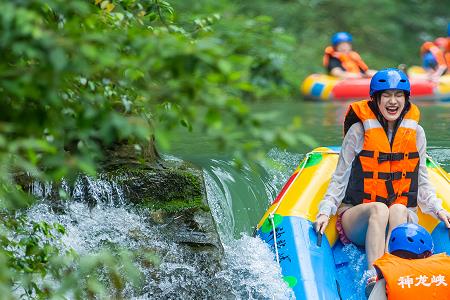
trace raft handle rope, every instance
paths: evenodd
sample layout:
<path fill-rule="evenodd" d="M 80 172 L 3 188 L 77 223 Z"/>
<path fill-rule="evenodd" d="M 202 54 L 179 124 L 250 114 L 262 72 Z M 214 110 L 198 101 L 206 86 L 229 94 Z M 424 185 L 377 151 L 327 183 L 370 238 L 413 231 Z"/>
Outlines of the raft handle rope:
<path fill-rule="evenodd" d="M 318 153 L 321 154 L 339 154 L 339 152 L 333 151 L 312 151 L 308 153 L 307 153 L 301 168 L 295 177 L 291 184 L 286 190 L 280 200 L 279 200 L 277 205 L 271 213 L 269 213 L 268 218 L 270 221 L 272 225 L 272 229 L 273 235 L 276 260 L 279 265 L 279 258 L 277 242 L 276 237 L 276 231 L 274 221 L 274 216 L 280 205 L 285 196 L 288 192 L 292 186 L 292 183 L 297 179 L 304 169 L 311 155 Z"/>
<path fill-rule="evenodd" d="M 436 163 L 433 160 L 428 154 L 426 154 L 426 158 L 434 165 L 439 172 L 445 179 L 448 183 L 450 183 L 450 179 L 447 176 L 443 171 L 441 167 Z"/>

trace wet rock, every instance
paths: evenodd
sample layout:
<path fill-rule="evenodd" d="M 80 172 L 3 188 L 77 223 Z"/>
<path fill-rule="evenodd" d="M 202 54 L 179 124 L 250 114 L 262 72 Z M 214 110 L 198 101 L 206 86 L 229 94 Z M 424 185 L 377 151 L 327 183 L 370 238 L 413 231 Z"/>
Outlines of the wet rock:
<path fill-rule="evenodd" d="M 145 216 L 144 220 L 153 233 L 155 230 L 154 236 L 150 236 L 137 229 L 128 231 L 127 239 L 145 247 L 137 251 L 143 253 L 140 265 L 145 269 L 152 284 L 147 286 L 147 292 L 162 295 L 157 291 L 166 283 L 170 283 L 177 275 L 185 282 L 196 282 L 195 278 L 211 278 L 220 270 L 224 252 L 212 215 L 208 206 L 202 170 L 183 161 L 164 161 L 160 160 L 143 162 L 127 155 L 127 148 L 121 147 L 121 151 L 111 155 L 111 160 L 104 163 L 104 168 L 96 179 L 81 174 L 73 184 L 66 183 L 56 184 L 40 183 L 23 181 L 24 188 L 40 198 L 54 204 L 54 213 L 63 214 L 66 207 L 65 202 L 70 201 L 83 202 L 91 209 L 99 206 L 128 207 Z M 206 283 L 202 282 L 199 286 L 187 287 L 186 294 L 194 297 L 205 298 L 201 294 L 195 295 L 195 291 Z M 118 246 L 106 238 L 100 240 L 100 244 L 113 250 Z M 160 292 L 166 296 L 172 294 L 164 289 Z M 154 240 L 162 241 L 159 249 Z M 156 258 L 148 260 L 150 254 Z"/>

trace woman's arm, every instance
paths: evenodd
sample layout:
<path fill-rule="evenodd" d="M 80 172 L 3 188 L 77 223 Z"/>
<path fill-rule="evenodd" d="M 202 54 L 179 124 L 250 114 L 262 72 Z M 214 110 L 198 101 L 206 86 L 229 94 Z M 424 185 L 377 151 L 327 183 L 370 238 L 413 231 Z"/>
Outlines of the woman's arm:
<path fill-rule="evenodd" d="M 364 132 L 362 125 L 363 124 L 357 123 L 351 126 L 345 136 L 342 144 L 337 166 L 328 186 L 328 188 L 323 200 L 319 203 L 319 211 L 314 225 L 317 232 L 324 233 L 329 221 L 329 216 L 336 214 L 337 209 L 340 205 L 344 197 L 350 175 L 352 163 L 357 153 L 361 151 L 363 142 Z"/>
<path fill-rule="evenodd" d="M 323 200 L 320 202 L 318 215 L 322 214 L 328 216 L 336 214 L 337 209 L 341 203 L 344 197 L 348 182 L 351 170 L 351 166 L 356 154 L 360 152 L 362 148 L 364 133 L 363 126 L 359 123 L 355 123 L 350 128 L 344 138 L 339 156 L 338 164 L 329 184 L 328 188 Z"/>
<path fill-rule="evenodd" d="M 420 160 L 418 179 L 418 194 L 417 201 L 419 206 L 423 213 L 429 214 L 445 222 L 450 229 L 450 215 L 447 211 L 443 209 L 441 200 L 437 198 L 436 193 L 434 188 L 431 184 L 428 175 L 426 164 L 426 138 L 425 133 L 422 127 L 418 125 L 417 132 L 417 146 L 419 154 Z"/>

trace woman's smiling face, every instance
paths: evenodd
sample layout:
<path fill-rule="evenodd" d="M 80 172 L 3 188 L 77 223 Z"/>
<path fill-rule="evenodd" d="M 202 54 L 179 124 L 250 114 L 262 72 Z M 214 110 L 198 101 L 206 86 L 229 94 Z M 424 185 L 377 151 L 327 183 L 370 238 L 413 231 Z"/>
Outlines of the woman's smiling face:
<path fill-rule="evenodd" d="M 399 117 L 404 108 L 406 99 L 404 91 L 400 90 L 386 90 L 381 93 L 378 103 L 379 110 L 383 116 L 388 122 L 392 122 L 396 121 Z"/>

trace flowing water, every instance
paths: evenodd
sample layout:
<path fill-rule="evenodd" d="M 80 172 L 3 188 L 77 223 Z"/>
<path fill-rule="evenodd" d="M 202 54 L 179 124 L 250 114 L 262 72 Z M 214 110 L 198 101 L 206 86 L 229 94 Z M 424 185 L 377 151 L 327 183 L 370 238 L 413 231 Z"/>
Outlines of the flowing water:
<path fill-rule="evenodd" d="M 199 290 L 200 297 L 206 299 L 288 299 L 293 297 L 291 291 L 281 278 L 281 270 L 274 261 L 274 256 L 262 241 L 252 236 L 254 228 L 270 204 L 304 155 L 312 149 L 308 146 L 301 146 L 297 149 L 283 150 L 275 148 L 267 150 L 267 156 L 277 162 L 251 169 L 247 167 L 238 170 L 234 168 L 231 158 L 225 155 L 219 155 L 207 137 L 193 133 L 188 135 L 183 132 L 177 138 L 177 144 L 172 148 L 169 159 L 175 157 L 191 161 L 203 168 L 208 199 L 225 251 L 224 268 L 212 278 L 201 274 L 196 267 L 173 259 L 161 266 L 165 271 L 165 279 L 157 284 L 151 280 L 151 274 L 146 274 L 147 279 L 143 294 L 134 295 L 134 299 L 160 298 L 165 299 L 188 299 L 192 290 Z M 160 238 L 157 227 L 148 227 L 143 216 L 127 206 L 120 189 L 101 180 L 86 179 L 78 184 L 78 189 L 86 188 L 96 200 L 94 204 L 78 201 L 65 204 L 66 214 L 56 214 L 44 203 L 34 206 L 29 213 L 32 219 L 60 223 L 67 227 L 67 234 L 63 239 L 63 243 L 81 253 L 91 253 L 106 245 L 116 245 L 134 250 L 145 247 L 157 246 L 166 250 L 171 257 L 182 257 L 182 250 Z M 342 139 L 342 122 L 347 106 L 343 104 L 327 103 L 281 102 L 251 106 L 256 112 L 269 112 L 277 115 L 276 122 L 267 123 L 267 131 L 277 126 L 284 127 L 291 118 L 300 117 L 302 121 L 301 131 L 310 135 L 315 139 L 318 145 L 339 145 Z M 429 154 L 448 171 L 450 171 L 450 105 L 446 104 L 421 104 L 422 119 L 421 123 L 427 133 Z M 35 186 L 35 193 L 46 197 L 49 187 Z M 355 261 L 355 269 L 363 265 L 363 261 Z M 78 195 L 75 188 L 74 196 Z"/>

